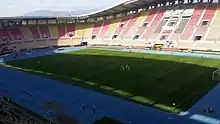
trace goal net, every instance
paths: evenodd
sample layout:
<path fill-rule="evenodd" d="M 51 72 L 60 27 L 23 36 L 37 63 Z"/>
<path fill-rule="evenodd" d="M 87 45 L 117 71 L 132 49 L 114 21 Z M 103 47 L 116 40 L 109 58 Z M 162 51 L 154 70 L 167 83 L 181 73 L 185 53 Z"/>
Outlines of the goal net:
<path fill-rule="evenodd" d="M 216 81 L 220 81 L 220 68 L 216 70 L 215 70 L 212 75 L 212 80 Z"/>

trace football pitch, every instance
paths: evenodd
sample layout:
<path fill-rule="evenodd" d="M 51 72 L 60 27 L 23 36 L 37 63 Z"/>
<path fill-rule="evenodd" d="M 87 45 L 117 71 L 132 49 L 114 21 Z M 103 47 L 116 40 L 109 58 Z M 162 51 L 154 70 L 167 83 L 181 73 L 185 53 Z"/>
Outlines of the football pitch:
<path fill-rule="evenodd" d="M 220 67 L 220 63 L 219 60 L 213 59 L 189 57 L 172 56 L 168 55 L 161 55 L 140 53 L 113 51 L 89 49 L 84 50 L 75 51 L 68 53 L 61 53 L 57 54 L 25 59 L 6 62 L 7 66 L 22 70 L 27 72 L 44 76 L 61 81 L 65 83 L 68 83 L 108 94 L 147 105 L 171 112 L 178 112 L 186 110 L 199 100 L 203 96 L 218 84 L 211 80 L 213 71 Z"/>

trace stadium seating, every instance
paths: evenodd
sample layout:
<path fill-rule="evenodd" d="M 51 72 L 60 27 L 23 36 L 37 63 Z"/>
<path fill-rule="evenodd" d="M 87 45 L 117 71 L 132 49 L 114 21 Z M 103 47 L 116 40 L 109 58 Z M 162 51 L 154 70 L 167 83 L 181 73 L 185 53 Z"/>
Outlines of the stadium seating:
<path fill-rule="evenodd" d="M 0 29 L 0 36 L 6 38 L 10 41 L 12 40 L 12 37 L 9 35 L 8 30 L 4 29 Z"/>
<path fill-rule="evenodd" d="M 39 28 L 39 32 L 40 32 L 41 39 L 50 38 L 51 36 L 50 37 L 50 32 L 47 25 L 41 25 L 37 28 Z"/>
<path fill-rule="evenodd" d="M 21 28 L 20 29 L 20 30 L 23 35 L 25 41 L 33 40 L 33 36 L 29 28 L 27 27 L 23 27 Z"/>
<path fill-rule="evenodd" d="M 148 10 L 141 11 L 137 13 L 131 14 L 127 16 L 119 17 L 115 19 L 106 20 L 94 23 L 89 23 L 85 24 L 79 23 L 74 23 L 54 25 L 52 24 L 48 25 L 26 26 L 21 28 L 5 29 L 0 29 L 0 37 L 6 37 L 9 41 L 14 42 L 20 42 L 25 41 L 19 46 L 26 47 L 36 48 L 40 46 L 70 45 L 74 45 L 79 44 L 83 41 L 87 41 L 91 44 L 99 43 L 104 44 L 111 44 L 132 45 L 143 44 L 146 42 L 165 41 L 171 41 L 176 42 L 178 48 L 184 48 L 186 47 L 192 49 L 207 49 L 204 44 L 205 44 L 207 40 L 211 42 L 206 44 L 212 49 L 217 49 L 219 48 L 214 46 L 217 45 L 220 40 L 220 35 L 219 31 L 220 25 L 220 6 L 216 4 L 203 4 L 199 5 L 179 6 L 161 7 L 157 8 Z M 39 40 L 42 42 L 34 42 Z M 32 40 L 32 43 L 28 42 Z"/>
<path fill-rule="evenodd" d="M 12 28 L 14 29 L 9 29 L 8 32 L 10 33 L 8 34 L 12 36 L 12 40 L 15 41 L 20 41 L 24 40 L 23 36 L 19 28 Z"/>
<path fill-rule="evenodd" d="M 82 32 L 80 32 L 78 36 L 83 37 L 83 39 L 91 39 L 93 30 L 93 26 L 95 25 L 92 24 L 82 24 Z M 83 34 L 80 34 L 81 33 Z"/>
<path fill-rule="evenodd" d="M 59 25 L 58 26 L 58 33 L 60 38 L 62 38 L 66 37 L 66 26 L 61 24 Z"/>
<path fill-rule="evenodd" d="M 130 24 L 129 29 L 127 32 L 127 33 L 124 37 L 124 39 L 133 39 L 134 35 L 138 29 L 140 27 L 141 27 L 143 22 L 147 16 L 149 12 L 150 11 L 145 11 L 147 12 L 143 12 L 138 15 L 136 15 L 138 16 L 134 18 L 134 16 L 132 22 L 134 24 Z"/>
<path fill-rule="evenodd" d="M 100 35 L 99 33 L 98 39 L 103 39 L 108 29 L 109 29 L 110 23 L 109 21 L 104 21 L 102 26 L 100 30 Z"/>
<path fill-rule="evenodd" d="M 50 39 L 58 39 L 59 37 L 58 29 L 57 25 L 50 25 L 49 26 L 48 25 L 49 31 L 51 35 Z"/>
<path fill-rule="evenodd" d="M 163 19 L 157 27 L 154 32 L 154 33 L 158 33 L 157 34 L 161 32 L 162 31 L 162 27 L 165 26 L 165 25 L 167 22 L 168 21 Z"/>
<path fill-rule="evenodd" d="M 101 30 L 102 24 L 103 23 L 97 23 L 99 24 L 94 24 L 94 26 L 92 32 L 92 36 L 97 36 L 98 37 Z"/>
<path fill-rule="evenodd" d="M 116 28 L 113 34 L 113 35 L 117 35 L 118 36 L 115 38 L 119 39 L 117 38 L 121 39 L 122 37 L 121 36 L 123 32 L 126 28 L 130 20 L 130 17 L 125 17 L 121 19 Z"/>
<path fill-rule="evenodd" d="M 105 34 L 104 39 L 108 38 L 106 39 L 112 39 L 112 36 L 116 28 L 116 25 L 117 27 L 120 19 L 116 19 L 116 20 L 111 21 L 108 29 Z"/>
<path fill-rule="evenodd" d="M 34 39 L 41 39 L 41 38 L 38 27 L 36 26 L 30 26 L 29 28 L 31 32 Z"/>
<path fill-rule="evenodd" d="M 213 41 L 218 40 L 218 39 L 220 35 L 219 31 L 220 27 L 220 9 L 218 5 L 218 8 L 216 12 L 216 17 L 212 20 L 214 20 L 212 25 L 211 26 L 210 31 L 209 31 L 207 36 L 206 39 L 208 41 Z"/>
<path fill-rule="evenodd" d="M 197 7 L 196 8 L 194 11 L 192 16 L 183 32 L 181 36 L 180 35 L 180 40 L 191 40 L 191 35 L 192 37 L 193 32 L 195 29 L 195 27 L 197 27 L 200 21 L 200 18 L 203 17 L 204 11 L 206 7 L 207 6 L 202 5 Z"/>
<path fill-rule="evenodd" d="M 184 30 L 189 20 L 190 19 L 181 19 L 181 20 L 178 26 L 174 31 L 174 32 L 171 37 L 170 40 L 179 40 L 179 38 L 181 34 Z"/>
<path fill-rule="evenodd" d="M 154 33 L 157 27 L 161 26 L 163 26 L 159 24 L 163 18 L 163 15 L 166 10 L 166 8 L 161 8 L 158 12 L 152 23 L 147 30 L 142 38 L 143 39 L 147 39 L 145 40 L 152 39 L 157 39 L 158 34 L 156 34 Z"/>
<path fill-rule="evenodd" d="M 77 24 L 76 27 L 76 37 L 82 37 L 84 33 L 84 25 L 82 24 Z"/>
<path fill-rule="evenodd" d="M 129 30 L 130 32 L 130 30 L 134 25 L 137 19 L 138 15 L 133 15 L 135 16 L 132 16 L 128 22 L 128 23 L 125 27 L 123 31 L 120 36 L 120 39 L 126 39 L 127 37 L 126 36 L 128 32 Z"/>
<path fill-rule="evenodd" d="M 147 25 L 140 28 L 139 29 L 136 34 L 140 35 L 141 39 L 147 39 L 145 38 L 149 35 L 146 31 L 148 30 L 150 33 L 150 28 L 151 24 L 154 20 L 155 16 L 156 17 L 158 10 L 156 9 L 157 10 L 152 10 L 147 16 L 147 17 L 144 22 L 145 23 L 142 23 Z"/>
<path fill-rule="evenodd" d="M 201 40 L 202 39 L 203 39 L 206 34 L 207 30 L 208 30 L 208 26 L 209 26 L 212 19 L 214 15 L 217 8 L 216 6 L 210 5 L 209 5 L 205 11 L 205 12 L 200 24 L 198 26 L 196 31 L 194 35 L 194 37 L 198 36 L 202 36 Z"/>
<path fill-rule="evenodd" d="M 66 27 L 67 32 L 67 35 L 71 37 L 75 36 L 75 25 L 73 24 L 67 24 L 67 29 Z"/>

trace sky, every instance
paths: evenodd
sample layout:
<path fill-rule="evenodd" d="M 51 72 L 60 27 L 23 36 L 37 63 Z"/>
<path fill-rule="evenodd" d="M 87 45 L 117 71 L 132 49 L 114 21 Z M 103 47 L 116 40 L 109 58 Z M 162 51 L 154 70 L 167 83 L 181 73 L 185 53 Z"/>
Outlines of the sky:
<path fill-rule="evenodd" d="M 26 13 L 38 10 L 45 10 L 64 11 L 71 11 L 83 9 L 83 10 L 88 9 L 100 8 L 110 6 L 122 1 L 123 0 L 2 0 L 0 4 L 0 17 L 20 16 L 24 15 Z"/>

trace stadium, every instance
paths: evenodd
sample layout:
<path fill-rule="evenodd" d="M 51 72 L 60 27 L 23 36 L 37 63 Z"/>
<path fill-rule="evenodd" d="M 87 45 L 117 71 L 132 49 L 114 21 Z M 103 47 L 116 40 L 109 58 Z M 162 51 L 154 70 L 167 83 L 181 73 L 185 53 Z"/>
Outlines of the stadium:
<path fill-rule="evenodd" d="M 219 1 L 207 0 L 127 0 L 100 10 L 85 14 L 77 15 L 69 15 L 65 17 L 0 17 L 0 114 L 0 122 L 4 124 L 51 124 L 55 123 L 60 124 L 187 124 L 220 124 L 220 110 L 219 106 L 220 80 L 220 32 L 220 10 Z"/>

